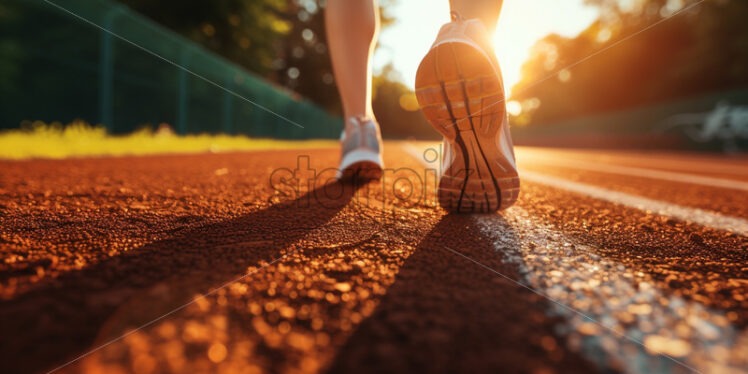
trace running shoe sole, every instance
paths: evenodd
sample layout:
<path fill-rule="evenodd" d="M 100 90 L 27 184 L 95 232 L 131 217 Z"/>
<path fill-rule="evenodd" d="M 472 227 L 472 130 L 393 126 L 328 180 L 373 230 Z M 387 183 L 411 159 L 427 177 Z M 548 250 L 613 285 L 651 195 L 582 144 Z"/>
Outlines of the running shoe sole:
<path fill-rule="evenodd" d="M 448 41 L 433 47 L 419 65 L 416 80 L 416 93 L 419 104 L 424 114 L 437 131 L 441 133 L 454 151 L 454 160 L 443 173 L 439 186 L 438 198 L 441 206 L 450 211 L 464 213 L 485 213 L 507 208 L 516 201 L 519 191 L 519 180 L 514 163 L 506 158 L 497 144 L 496 132 L 501 131 L 506 116 L 503 90 L 497 73 L 490 60 L 477 46 L 460 41 Z M 510 147 L 509 139 L 499 139 L 502 143 Z"/>

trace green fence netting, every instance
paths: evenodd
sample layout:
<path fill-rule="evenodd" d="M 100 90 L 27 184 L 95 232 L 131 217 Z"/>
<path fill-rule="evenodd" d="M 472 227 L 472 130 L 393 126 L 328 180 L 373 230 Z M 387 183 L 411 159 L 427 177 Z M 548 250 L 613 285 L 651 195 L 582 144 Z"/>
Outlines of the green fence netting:
<path fill-rule="evenodd" d="M 240 133 L 252 136 L 294 139 L 338 137 L 342 122 L 311 103 L 266 82 L 253 74 L 141 16 L 117 2 L 105 0 L 4 0 L 0 7 L 0 128 L 16 128 L 25 120 L 34 120 L 68 122 L 76 118 L 106 126 L 113 133 L 124 133 L 146 124 L 169 123 L 180 133 Z"/>

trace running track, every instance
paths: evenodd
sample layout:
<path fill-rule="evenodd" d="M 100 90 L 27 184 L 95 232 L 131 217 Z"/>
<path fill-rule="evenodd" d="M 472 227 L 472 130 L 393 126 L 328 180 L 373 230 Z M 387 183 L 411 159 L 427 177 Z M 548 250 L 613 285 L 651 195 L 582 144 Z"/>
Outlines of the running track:
<path fill-rule="evenodd" d="M 452 216 L 434 207 L 434 190 L 438 164 L 430 162 L 439 151 L 438 144 L 391 142 L 385 144 L 385 181 L 364 186 L 323 186 L 339 150 L 287 151 L 88 159 L 53 161 L 0 162 L 0 360 L 3 372 L 159 372 L 525 372 L 529 373 L 666 372 L 741 373 L 748 369 L 748 159 L 693 154 L 517 149 L 523 191 L 516 207 L 496 215 Z"/>

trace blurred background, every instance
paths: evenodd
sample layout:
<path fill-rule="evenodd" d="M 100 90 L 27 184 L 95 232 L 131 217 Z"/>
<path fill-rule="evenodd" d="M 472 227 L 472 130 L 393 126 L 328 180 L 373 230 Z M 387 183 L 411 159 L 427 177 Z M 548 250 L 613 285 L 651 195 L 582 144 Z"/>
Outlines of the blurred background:
<path fill-rule="evenodd" d="M 324 28 L 324 0 L 48 0 L 6 0 L 0 3 L 0 129 L 27 132 L 46 125 L 58 129 L 71 122 L 103 127 L 110 134 L 126 134 L 144 128 L 166 128 L 178 134 L 239 134 L 257 138 L 300 139 L 337 139 L 342 125 L 340 103 L 331 69 Z M 506 0 L 494 41 L 505 76 L 511 127 L 517 144 L 547 146 L 691 150 L 741 152 L 748 149 L 748 2 L 742 0 Z M 379 0 L 383 18 L 381 36 L 375 59 L 374 108 L 386 138 L 439 139 L 419 112 L 413 91 L 415 70 L 441 25 L 449 19 L 447 0 Z"/>

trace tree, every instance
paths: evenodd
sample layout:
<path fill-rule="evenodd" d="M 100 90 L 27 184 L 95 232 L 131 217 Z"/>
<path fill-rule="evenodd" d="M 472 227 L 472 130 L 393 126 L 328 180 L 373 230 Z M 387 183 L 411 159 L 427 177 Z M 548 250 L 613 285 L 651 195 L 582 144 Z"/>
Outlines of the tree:
<path fill-rule="evenodd" d="M 402 83 L 402 79 L 392 65 L 388 63 L 374 79 L 373 86 L 373 105 L 374 113 L 381 126 L 383 136 L 389 138 L 403 138 L 414 137 L 422 140 L 427 139 L 440 139 L 440 135 L 434 130 L 420 111 L 415 94 L 412 90 Z"/>
<path fill-rule="evenodd" d="M 341 114 L 340 100 L 334 80 L 326 39 L 324 16 L 325 0 L 213 0 L 209 1 L 193 0 L 119 0 L 124 4 L 177 32 L 188 37 L 236 63 L 279 85 L 286 87 L 311 100 L 332 113 Z M 382 28 L 390 25 L 394 20 L 386 11 L 396 0 L 381 0 Z"/>
<path fill-rule="evenodd" d="M 729 0 L 705 2 L 648 29 L 653 24 L 692 4 L 661 0 L 632 2 L 633 6 L 623 7 L 621 2 L 614 0 L 586 0 L 590 4 L 600 8 L 600 18 L 575 38 L 567 38 L 551 34 L 535 45 L 531 58 L 523 65 L 521 81 L 512 88 L 513 99 L 523 102 L 523 111 L 530 111 L 531 123 L 540 124 L 669 100 L 719 90 L 726 90 L 748 86 L 748 12 L 748 2 L 737 0 Z M 584 58 L 608 47 L 612 47 L 586 60 Z M 630 36 L 631 38 L 615 45 L 619 41 Z"/>
<path fill-rule="evenodd" d="M 288 34 L 293 26 L 285 17 L 290 4 L 286 0 L 213 0 L 209 1 L 195 0 L 119 0 L 129 7 L 163 25 L 195 41 L 258 74 L 265 76 L 277 68 L 274 64 L 277 46 Z"/>

